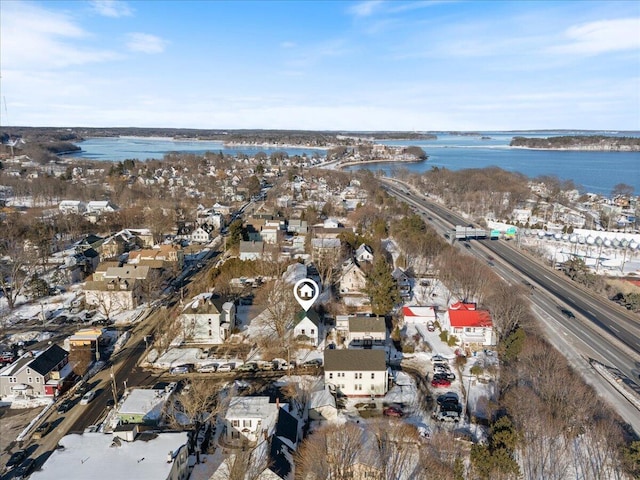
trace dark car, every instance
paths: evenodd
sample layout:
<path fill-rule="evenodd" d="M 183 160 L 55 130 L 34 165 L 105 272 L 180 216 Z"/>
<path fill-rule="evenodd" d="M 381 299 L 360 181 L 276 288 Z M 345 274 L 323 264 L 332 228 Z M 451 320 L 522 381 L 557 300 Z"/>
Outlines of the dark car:
<path fill-rule="evenodd" d="M 29 474 L 34 470 L 35 464 L 35 460 L 31 458 L 27 458 L 15 471 L 14 479 L 26 479 Z"/>
<path fill-rule="evenodd" d="M 316 358 L 305 362 L 304 365 L 304 366 L 309 367 L 313 367 L 317 368 L 321 367 L 323 363 L 322 359 Z"/>
<path fill-rule="evenodd" d="M 398 407 L 389 406 L 383 410 L 383 415 L 391 417 L 399 418 L 403 416 L 404 415 L 401 409 L 397 408 Z"/>
<path fill-rule="evenodd" d="M 575 317 L 574 313 L 567 309 L 563 308 L 559 311 L 568 318 L 570 319 L 574 319 Z"/>
<path fill-rule="evenodd" d="M 6 465 L 7 468 L 10 469 L 16 466 L 22 462 L 27 456 L 27 454 L 26 450 L 18 450 L 12 454 Z"/>
<path fill-rule="evenodd" d="M 60 404 L 57 409 L 58 414 L 59 413 L 64 413 L 71 409 L 73 405 L 72 401 L 68 399 L 64 399 Z"/>

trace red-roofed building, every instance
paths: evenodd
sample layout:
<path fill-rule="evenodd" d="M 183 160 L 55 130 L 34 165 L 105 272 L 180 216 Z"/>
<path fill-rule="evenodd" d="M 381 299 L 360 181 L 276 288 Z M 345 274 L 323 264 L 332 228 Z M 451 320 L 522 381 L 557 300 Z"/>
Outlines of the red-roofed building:
<path fill-rule="evenodd" d="M 484 310 L 477 310 L 475 304 L 468 304 L 459 302 L 450 306 L 448 311 L 449 321 L 449 334 L 457 337 L 460 341 L 462 347 L 473 350 L 495 345 L 496 341 L 491 317 L 488 311 Z"/>
<path fill-rule="evenodd" d="M 403 310 L 404 323 L 413 323 L 426 324 L 430 322 L 435 322 L 437 318 L 435 308 L 434 306 L 404 306 L 402 310 Z"/>

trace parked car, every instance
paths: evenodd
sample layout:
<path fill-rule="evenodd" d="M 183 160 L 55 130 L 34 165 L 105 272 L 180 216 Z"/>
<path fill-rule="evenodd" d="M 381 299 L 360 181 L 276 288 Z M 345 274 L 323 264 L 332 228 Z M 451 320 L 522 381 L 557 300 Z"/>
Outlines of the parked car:
<path fill-rule="evenodd" d="M 448 387 L 451 385 L 451 381 L 445 378 L 433 378 L 430 384 L 434 387 Z"/>
<path fill-rule="evenodd" d="M 258 370 L 257 365 L 254 363 L 244 363 L 237 368 L 237 371 L 242 372 L 254 372 Z"/>
<path fill-rule="evenodd" d="M 75 393 L 81 396 L 88 392 L 89 390 L 90 389 L 88 384 L 86 383 L 82 383 L 77 386 L 76 391 Z"/>
<path fill-rule="evenodd" d="M 13 478 L 17 480 L 25 480 L 34 469 L 35 465 L 35 460 L 31 458 L 27 458 L 16 470 Z"/>
<path fill-rule="evenodd" d="M 437 403 L 440 405 L 444 403 L 455 401 L 456 403 L 459 401 L 459 397 L 457 393 L 455 392 L 447 392 L 437 397 Z"/>
<path fill-rule="evenodd" d="M 86 405 L 90 403 L 95 397 L 96 396 L 96 392 L 92 390 L 84 394 L 80 402 L 81 405 Z"/>
<path fill-rule="evenodd" d="M 231 372 L 233 368 L 231 364 L 227 363 L 226 363 L 219 366 L 218 365 L 217 371 L 218 373 L 222 373 Z"/>
<path fill-rule="evenodd" d="M 404 415 L 401 409 L 397 407 L 391 406 L 384 408 L 383 411 L 383 415 L 386 416 L 398 418 L 402 417 Z"/>
<path fill-rule="evenodd" d="M 64 399 L 59 405 L 57 409 L 57 412 L 61 414 L 61 413 L 65 413 L 72 408 L 73 404 L 74 403 L 70 400 L 68 399 Z"/>
<path fill-rule="evenodd" d="M 27 454 L 26 450 L 17 450 L 17 451 L 13 453 L 6 464 L 7 469 L 11 469 L 15 467 L 21 463 L 27 456 Z"/>
<path fill-rule="evenodd" d="M 272 362 L 261 362 L 259 366 L 260 370 L 266 371 L 270 371 L 274 370 L 274 366 Z"/>
<path fill-rule="evenodd" d="M 172 375 L 186 374 L 190 372 L 190 370 L 188 366 L 184 365 L 179 365 L 181 366 L 176 366 L 171 368 L 169 373 Z"/>
<path fill-rule="evenodd" d="M 218 368 L 218 364 L 214 363 L 209 363 L 211 364 L 206 364 L 199 367 L 198 367 L 197 371 L 200 373 L 211 373 L 216 372 Z"/>
<path fill-rule="evenodd" d="M 437 419 L 440 421 L 449 421 L 458 422 L 460 418 L 460 414 L 458 412 L 450 410 L 442 410 L 437 414 Z"/>
<path fill-rule="evenodd" d="M 304 366 L 309 367 L 313 367 L 318 368 L 322 366 L 324 364 L 323 363 L 322 359 L 318 358 L 316 358 L 305 362 L 304 365 Z"/>
<path fill-rule="evenodd" d="M 50 430 L 51 426 L 51 424 L 47 422 L 43 422 L 41 425 L 36 428 L 32 436 L 33 439 L 40 439 L 46 435 Z"/>

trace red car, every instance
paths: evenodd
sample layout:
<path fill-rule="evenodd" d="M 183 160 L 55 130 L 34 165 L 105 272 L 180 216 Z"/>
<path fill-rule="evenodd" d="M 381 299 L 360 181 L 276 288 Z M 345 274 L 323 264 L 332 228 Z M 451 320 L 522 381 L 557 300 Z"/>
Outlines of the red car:
<path fill-rule="evenodd" d="M 399 418 L 403 416 L 403 412 L 399 408 L 391 406 L 386 408 L 383 411 L 383 415 L 391 417 L 394 417 Z"/>
<path fill-rule="evenodd" d="M 443 378 L 435 378 L 431 381 L 431 385 L 434 387 L 448 387 L 451 385 L 451 381 L 447 379 Z"/>

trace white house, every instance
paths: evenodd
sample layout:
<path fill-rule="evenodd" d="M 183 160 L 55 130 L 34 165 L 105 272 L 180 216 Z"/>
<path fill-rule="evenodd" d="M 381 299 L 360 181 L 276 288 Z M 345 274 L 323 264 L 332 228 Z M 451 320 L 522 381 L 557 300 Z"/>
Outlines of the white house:
<path fill-rule="evenodd" d="M 311 393 L 309 403 L 309 419 L 318 421 L 331 420 L 337 419 L 338 413 L 335 398 L 327 388 L 319 391 L 315 391 Z"/>
<path fill-rule="evenodd" d="M 373 252 L 371 248 L 367 245 L 363 243 L 358 248 L 355 253 L 355 257 L 358 262 L 373 262 Z"/>
<path fill-rule="evenodd" d="M 313 310 L 311 309 L 306 312 L 301 311 L 296 314 L 293 333 L 294 337 L 299 341 L 305 343 L 315 346 L 319 344 L 321 325 L 319 315 Z"/>
<path fill-rule="evenodd" d="M 352 397 L 377 397 L 384 396 L 388 389 L 388 373 L 386 365 L 386 354 L 385 350 L 351 349 L 324 350 L 324 366 L 325 384 L 331 389 L 335 389 L 345 395 Z"/>
<path fill-rule="evenodd" d="M 109 201 L 89 201 L 86 206 L 86 210 L 87 214 L 101 214 L 109 212 L 114 212 L 118 208 Z"/>
<path fill-rule="evenodd" d="M 222 344 L 229 336 L 232 331 L 235 327 L 235 320 L 236 310 L 234 302 L 226 302 L 219 297 L 211 293 L 204 293 L 197 296 L 185 306 L 179 318 L 182 324 L 184 331 L 185 340 L 191 343 L 215 345 Z"/>
<path fill-rule="evenodd" d="M 141 303 L 142 299 L 141 285 L 139 280 L 133 279 L 128 279 L 114 278 L 101 281 L 87 281 L 84 286 L 85 300 L 87 305 L 95 306 L 100 312 L 107 317 L 121 313 L 128 310 L 133 310 Z"/>
<path fill-rule="evenodd" d="M 61 213 L 66 214 L 81 214 L 85 212 L 86 206 L 84 202 L 76 200 L 64 200 L 59 203 L 59 209 Z"/>
<path fill-rule="evenodd" d="M 334 228 L 339 228 L 340 224 L 336 219 L 332 218 L 328 218 L 323 222 L 323 226 L 325 229 Z"/>
<path fill-rule="evenodd" d="M 342 271 L 338 282 L 339 284 L 339 290 L 342 295 L 362 295 L 366 287 L 366 276 L 364 272 L 357 263 L 350 259 L 345 262 L 342 267 Z"/>
<path fill-rule="evenodd" d="M 346 337 L 346 341 L 349 348 L 384 348 L 386 345 L 387 335 L 387 331 L 384 317 L 359 315 L 357 316 L 350 316 L 348 319 L 348 332 Z"/>
<path fill-rule="evenodd" d="M 449 334 L 455 336 L 459 339 L 461 346 L 466 349 L 473 350 L 482 349 L 483 347 L 496 345 L 496 340 L 491 317 L 489 312 L 484 310 L 477 310 L 475 303 L 463 303 L 459 302 L 450 306 L 448 311 L 449 323 Z"/>
<path fill-rule="evenodd" d="M 33 471 L 30 478 L 34 480 L 103 480 L 126 479 L 188 480 L 190 472 L 188 458 L 188 432 L 146 432 L 138 433 L 134 425 L 132 430 L 133 441 L 128 441 L 119 436 L 99 432 L 67 435 L 58 440 L 61 448 L 55 448 L 40 470 Z"/>
<path fill-rule="evenodd" d="M 193 230 L 190 236 L 191 241 L 198 243 L 209 243 L 212 239 L 211 230 L 204 227 L 205 226 L 200 226 Z"/>
<path fill-rule="evenodd" d="M 227 411 L 223 418 L 223 429 L 221 437 L 223 445 L 231 447 L 240 447 L 244 445 L 254 446 L 260 442 L 269 438 L 273 434 L 278 416 L 279 403 L 269 403 L 269 396 L 263 396 L 253 397 L 243 396 L 231 398 Z"/>

